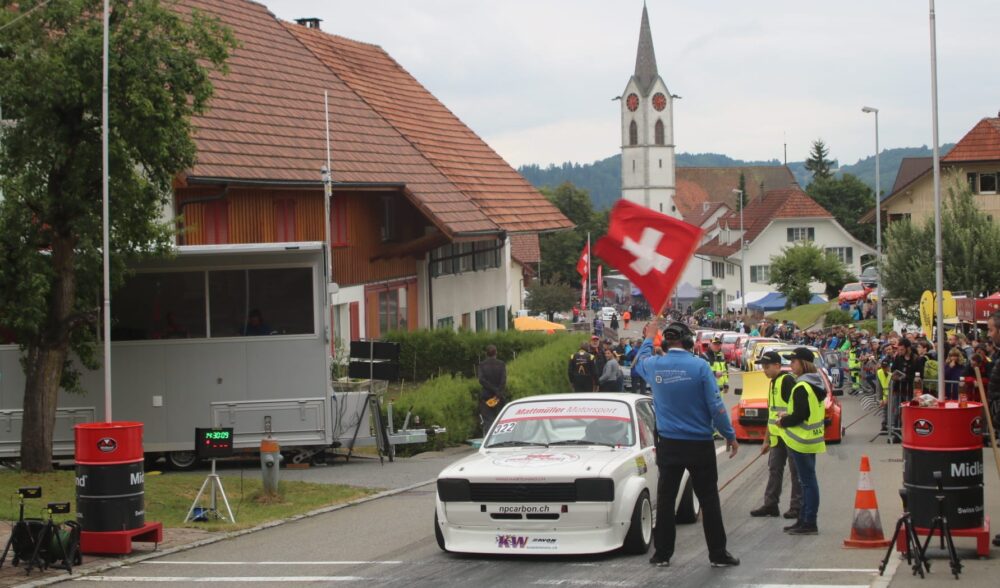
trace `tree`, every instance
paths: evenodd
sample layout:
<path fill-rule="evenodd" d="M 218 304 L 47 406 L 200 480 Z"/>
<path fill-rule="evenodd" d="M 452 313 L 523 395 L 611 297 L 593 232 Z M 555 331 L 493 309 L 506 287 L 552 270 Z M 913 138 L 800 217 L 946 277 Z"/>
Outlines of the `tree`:
<path fill-rule="evenodd" d="M 579 298 L 577 292 L 571 287 L 563 283 L 550 283 L 544 284 L 535 282 L 528 290 L 525 304 L 531 313 L 547 313 L 549 320 L 553 320 L 554 313 L 570 309 Z"/>
<path fill-rule="evenodd" d="M 787 298 L 786 307 L 791 307 L 809 303 L 811 294 L 809 286 L 811 282 L 824 283 L 827 296 L 831 298 L 837 295 L 844 284 L 854 279 L 845 266 L 835 255 L 826 252 L 810 242 L 804 242 L 782 249 L 782 256 L 771 256 L 770 281 Z"/>
<path fill-rule="evenodd" d="M 746 191 L 746 180 L 744 172 L 741 171 L 740 173 L 737 190 L 738 188 L 739 192 L 737 195 L 736 210 L 739 211 L 745 206 L 749 199 L 749 196 Z"/>
<path fill-rule="evenodd" d="M 854 237 L 872 247 L 875 243 L 875 228 L 873 223 L 861 224 L 858 219 L 866 212 L 874 206 L 873 190 L 858 178 L 850 174 L 845 174 L 839 178 L 817 178 L 810 183 L 806 191 L 814 200 L 833 214 L 838 223 Z"/>
<path fill-rule="evenodd" d="M 809 157 L 805 160 L 805 168 L 812 173 L 813 181 L 827 179 L 832 176 L 831 168 L 833 162 L 828 159 L 829 151 L 822 139 L 818 139 L 813 142 Z"/>
<path fill-rule="evenodd" d="M 1000 258 L 995 254 L 1000 248 L 1000 227 L 977 207 L 974 196 L 966 183 L 955 174 L 946 180 L 947 198 L 943 204 L 942 226 L 943 287 L 947 290 L 966 293 L 975 296 L 996 291 L 1000 286 Z M 934 242 L 934 218 L 929 218 L 920 225 L 907 220 L 892 222 L 884 231 L 886 258 L 882 270 L 883 284 L 895 304 L 904 307 L 916 305 L 923 291 L 935 289 Z"/>
<path fill-rule="evenodd" d="M 576 265 L 587 241 L 587 233 L 591 234 L 592 244 L 607 232 L 608 212 L 595 212 L 592 206 L 587 192 L 577 188 L 568 181 L 554 189 L 544 188 L 540 191 L 566 216 L 576 225 L 572 230 L 544 234 L 540 235 L 541 263 L 541 276 L 547 282 L 560 282 L 568 284 L 580 284 L 581 277 L 576 271 Z M 595 278 L 597 270 L 596 263 L 592 263 L 592 271 Z"/>
<path fill-rule="evenodd" d="M 0 25 L 7 24 L 0 47 L 0 102 L 11 125 L 4 129 L 0 156 L 0 178 L 5 198 L 0 204 L 0 322 L 12 332 L 21 349 L 26 378 L 21 452 L 23 469 L 35 472 L 51 470 L 52 439 L 58 389 L 80 390 L 74 355 L 86 369 L 97 368 L 95 331 L 102 280 L 101 227 L 102 223 L 101 106 L 102 1 L 98 0 L 62 0 L 48 4 L 5 0 L 0 11 Z M 172 178 L 195 162 L 190 116 L 204 111 L 212 94 L 209 69 L 223 69 L 235 39 L 230 31 L 197 11 L 185 17 L 161 5 L 159 0 L 115 3 L 110 22 L 110 223 L 113 284 L 121 284 L 126 259 L 165 253 L 175 228 L 159 219 L 162 210 L 169 202 Z"/>

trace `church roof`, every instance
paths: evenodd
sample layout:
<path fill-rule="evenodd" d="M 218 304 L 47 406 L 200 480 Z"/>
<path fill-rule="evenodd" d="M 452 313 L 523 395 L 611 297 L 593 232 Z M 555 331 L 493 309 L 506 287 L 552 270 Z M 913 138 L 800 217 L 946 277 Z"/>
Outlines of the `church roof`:
<path fill-rule="evenodd" d="M 634 77 L 638 86 L 643 95 L 648 95 L 654 83 L 659 78 L 646 5 L 644 5 L 642 14 Z"/>
<path fill-rule="evenodd" d="M 774 190 L 799 187 L 790 169 L 786 166 L 741 166 L 737 167 L 677 167 L 675 204 L 684 217 L 706 202 L 725 202 L 731 209 L 736 209 L 736 196 L 732 190 L 738 187 L 740 175 L 744 176 L 748 201 L 760 197 L 765 193 Z"/>

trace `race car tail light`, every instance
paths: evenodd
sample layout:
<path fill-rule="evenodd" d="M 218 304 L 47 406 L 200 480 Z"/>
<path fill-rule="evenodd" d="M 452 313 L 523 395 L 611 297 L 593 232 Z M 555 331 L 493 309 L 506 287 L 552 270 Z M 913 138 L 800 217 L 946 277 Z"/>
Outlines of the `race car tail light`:
<path fill-rule="evenodd" d="M 437 491 L 439 499 L 443 502 L 466 502 L 471 501 L 471 490 L 469 481 L 464 479 L 438 479 L 437 484 Z"/>
<path fill-rule="evenodd" d="M 614 480 L 606 478 L 585 478 L 575 480 L 577 501 L 609 502 L 614 500 Z"/>

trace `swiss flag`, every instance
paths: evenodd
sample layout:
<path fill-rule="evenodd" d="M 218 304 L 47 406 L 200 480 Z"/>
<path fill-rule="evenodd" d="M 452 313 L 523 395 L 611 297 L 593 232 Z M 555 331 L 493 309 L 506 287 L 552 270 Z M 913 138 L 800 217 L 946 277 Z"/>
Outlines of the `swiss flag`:
<path fill-rule="evenodd" d="M 576 268 L 578 273 L 586 278 L 589 276 L 590 266 L 590 244 L 588 239 L 588 242 L 585 246 L 579 259 Z"/>
<path fill-rule="evenodd" d="M 662 311 L 683 271 L 698 245 L 702 232 L 700 228 L 626 200 L 619 200 L 610 212 L 608 233 L 596 243 L 594 253 L 625 275 L 643 294 L 655 312 Z"/>

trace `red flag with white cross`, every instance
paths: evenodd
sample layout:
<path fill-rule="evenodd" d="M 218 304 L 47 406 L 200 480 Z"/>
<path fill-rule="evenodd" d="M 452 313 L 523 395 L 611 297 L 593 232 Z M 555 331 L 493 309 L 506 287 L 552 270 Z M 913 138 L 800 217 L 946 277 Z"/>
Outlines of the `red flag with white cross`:
<path fill-rule="evenodd" d="M 590 245 L 589 239 L 583 250 L 576 266 L 577 272 L 586 279 L 589 279 L 590 269 Z"/>
<path fill-rule="evenodd" d="M 643 294 L 654 311 L 659 312 L 663 310 L 686 265 L 693 255 L 700 241 L 702 230 L 698 227 L 626 200 L 619 200 L 610 212 L 608 233 L 596 243 L 593 252 L 625 275 Z"/>

